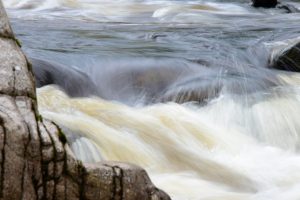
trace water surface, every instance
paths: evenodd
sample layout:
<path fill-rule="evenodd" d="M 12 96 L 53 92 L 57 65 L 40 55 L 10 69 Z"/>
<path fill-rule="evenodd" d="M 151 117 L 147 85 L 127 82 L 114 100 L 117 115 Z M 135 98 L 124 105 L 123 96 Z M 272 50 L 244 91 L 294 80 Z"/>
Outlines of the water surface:
<path fill-rule="evenodd" d="M 89 75 L 103 95 L 87 98 L 70 98 L 55 86 L 46 86 L 38 89 L 39 109 L 43 116 L 56 122 L 64 127 L 69 134 L 73 152 L 84 161 L 117 160 L 135 163 L 145 168 L 155 184 L 171 195 L 172 199 L 185 200 L 226 200 L 264 200 L 275 199 L 298 200 L 300 196 L 299 116 L 300 110 L 300 77 L 297 73 L 276 71 L 267 68 L 268 59 L 283 48 L 300 40 L 300 13 L 287 14 L 283 9 L 253 9 L 247 0 L 192 0 L 188 1 L 156 0 L 120 0 L 116 1 L 96 0 L 85 1 L 81 0 L 4 0 L 15 33 L 22 42 L 24 50 L 28 56 L 55 62 L 79 69 Z M 300 9 L 300 1 L 285 1 L 289 3 Z M 185 100 L 195 96 L 199 101 L 186 102 Z M 183 104 L 168 101 L 176 101 Z"/>

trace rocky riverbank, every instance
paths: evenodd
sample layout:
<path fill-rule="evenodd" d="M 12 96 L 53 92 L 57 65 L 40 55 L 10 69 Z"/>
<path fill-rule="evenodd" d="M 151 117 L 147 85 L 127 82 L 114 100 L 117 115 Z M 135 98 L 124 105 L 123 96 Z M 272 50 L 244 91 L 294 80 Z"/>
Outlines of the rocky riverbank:
<path fill-rule="evenodd" d="M 30 64 L 21 50 L 19 44 L 14 36 L 1 1 L 0 2 L 0 104 L 0 159 L 1 163 L 0 170 L 0 199 L 12 200 L 19 199 L 29 200 L 30 199 L 86 199 L 125 199 L 129 200 L 152 199 L 170 199 L 164 192 L 156 188 L 151 182 L 146 172 L 139 167 L 129 164 L 113 162 L 104 162 L 96 164 L 84 164 L 75 159 L 70 149 L 66 143 L 64 135 L 55 124 L 42 118 L 38 113 L 37 106 L 34 80 Z"/>

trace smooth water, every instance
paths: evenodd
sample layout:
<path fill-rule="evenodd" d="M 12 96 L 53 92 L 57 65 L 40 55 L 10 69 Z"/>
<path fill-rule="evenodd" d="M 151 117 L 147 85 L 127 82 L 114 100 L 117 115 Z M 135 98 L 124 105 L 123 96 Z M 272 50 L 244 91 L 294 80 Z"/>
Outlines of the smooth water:
<path fill-rule="evenodd" d="M 300 107 L 300 74 L 273 70 L 267 68 L 268 59 L 274 56 L 284 48 L 300 40 L 300 13 L 287 14 L 283 9 L 253 9 L 247 0 L 192 0 L 188 1 L 154 0 L 19 0 L 4 0 L 16 35 L 22 41 L 24 50 L 29 56 L 55 62 L 74 67 L 88 74 L 99 90 L 100 97 L 78 98 L 71 98 L 55 86 L 45 86 L 37 90 L 38 94 L 39 109 L 43 116 L 60 124 L 68 135 L 71 146 L 77 157 L 87 162 L 106 160 L 115 160 L 136 163 L 146 169 L 155 185 L 165 190 L 174 200 L 300 200 L 300 125 L 299 121 Z M 300 4 L 297 0 L 284 2 L 300 8 Z"/>

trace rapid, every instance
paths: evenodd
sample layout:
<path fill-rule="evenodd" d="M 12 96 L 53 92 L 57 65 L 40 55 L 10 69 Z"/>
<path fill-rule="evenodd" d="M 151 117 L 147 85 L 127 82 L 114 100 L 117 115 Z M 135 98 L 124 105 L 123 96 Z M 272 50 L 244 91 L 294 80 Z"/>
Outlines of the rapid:
<path fill-rule="evenodd" d="M 22 43 L 24 52 L 30 57 L 49 61 L 84 72 L 95 87 L 95 92 L 89 96 L 84 95 L 72 97 L 57 85 L 46 85 L 37 89 L 37 95 L 39 110 L 43 117 L 52 120 L 61 126 L 75 155 L 84 162 L 97 162 L 103 160 L 113 160 L 133 163 L 145 168 L 154 184 L 165 191 L 175 200 L 300 200 L 300 74 L 296 72 L 287 72 L 266 68 L 268 60 L 276 56 L 286 47 L 300 41 L 300 13 L 287 13 L 281 9 L 257 9 L 250 6 L 250 2 L 246 0 L 115 0 L 3 0 L 17 37 Z M 73 75 L 58 67 L 59 79 L 64 80 Z M 84 83 L 76 80 L 67 87 L 76 88 Z M 285 1 L 300 10 L 300 1 Z"/>

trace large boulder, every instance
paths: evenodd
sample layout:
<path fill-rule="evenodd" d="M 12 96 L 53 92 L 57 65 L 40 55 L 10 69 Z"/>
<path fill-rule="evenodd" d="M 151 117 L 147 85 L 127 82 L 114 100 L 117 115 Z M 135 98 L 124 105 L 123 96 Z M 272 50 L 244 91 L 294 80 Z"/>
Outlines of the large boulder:
<path fill-rule="evenodd" d="M 0 1 L 0 119 L 0 199 L 9 200 L 28 200 L 49 199 L 92 200 L 96 200 L 100 199 L 107 200 L 115 199 L 138 200 L 144 199 L 149 200 L 159 199 L 166 200 L 170 199 L 168 195 L 155 187 L 151 182 L 146 172 L 141 168 L 130 164 L 111 162 L 105 162 L 93 164 L 86 164 L 82 163 L 75 158 L 67 143 L 63 133 L 58 126 L 51 122 L 43 119 L 38 113 L 37 106 L 34 79 L 30 65 L 17 43 L 11 29 L 4 9 L 1 0 Z"/>
<path fill-rule="evenodd" d="M 270 61 L 270 65 L 269 67 L 271 68 L 288 71 L 300 72 L 300 42 L 296 44 L 291 46 L 284 49 L 274 58 Z"/>

